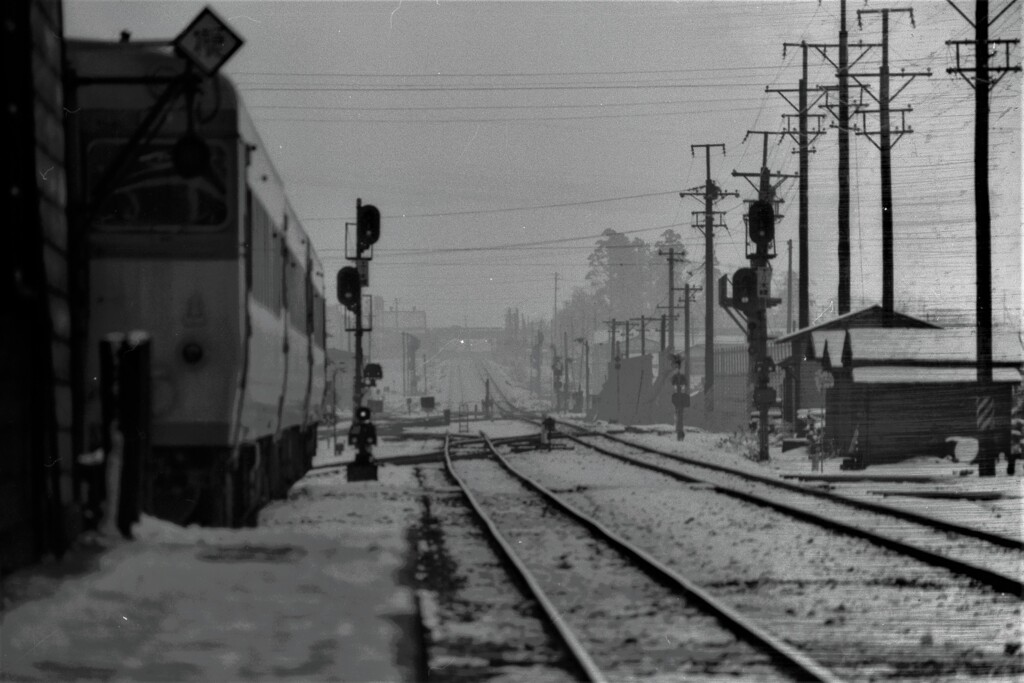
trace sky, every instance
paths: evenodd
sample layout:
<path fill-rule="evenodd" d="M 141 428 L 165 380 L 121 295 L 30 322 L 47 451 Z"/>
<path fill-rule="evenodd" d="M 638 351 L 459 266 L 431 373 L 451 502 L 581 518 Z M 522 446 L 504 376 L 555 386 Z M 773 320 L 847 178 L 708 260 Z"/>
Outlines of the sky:
<path fill-rule="evenodd" d="M 711 177 L 724 189 L 741 193 L 718 204 L 727 227 L 715 231 L 716 257 L 724 273 L 746 265 L 742 213 L 754 189 L 734 173 L 760 170 L 763 137 L 746 131 L 781 131 L 794 108 L 772 89 L 796 88 L 801 74 L 801 49 L 783 43 L 837 43 L 840 2 L 683 0 L 676 2 L 295 2 L 211 2 L 247 43 L 224 68 L 239 88 L 307 231 L 324 262 L 329 282 L 344 262 L 344 222 L 354 220 L 356 198 L 382 210 L 382 235 L 371 265 L 370 292 L 402 310 L 425 308 L 429 325 L 501 325 L 507 307 L 518 307 L 528 318 L 551 317 L 557 271 L 560 302 L 586 283 L 587 257 L 603 230 L 627 231 L 652 243 L 670 226 L 681 235 L 691 254 L 694 285 L 702 283 L 703 235 L 690 224 L 703 201 L 678 195 L 705 182 L 704 154 L 690 145 L 725 144 L 711 155 Z M 957 64 L 948 41 L 970 39 L 974 30 L 946 1 L 895 2 L 850 0 L 847 11 L 850 42 L 881 43 L 881 15 L 866 14 L 859 29 L 857 10 L 911 7 L 916 25 L 903 13 L 890 15 L 890 63 L 893 70 L 932 71 L 931 78 L 893 79 L 893 89 L 911 80 L 892 105 L 906 108 L 909 129 L 892 149 L 896 308 L 915 314 L 952 309 L 972 317 L 975 298 L 973 182 L 974 89 L 946 69 Z M 1019 324 L 1021 305 L 1021 75 L 1011 72 L 992 90 L 990 126 L 994 322 Z M 833 314 L 836 296 L 837 136 L 827 117 L 810 159 L 809 272 L 814 317 Z M 881 303 L 880 153 L 866 136 L 851 136 L 852 306 Z M 125 28 L 137 39 L 173 38 L 203 6 L 189 1 L 67 0 L 64 25 L 68 36 L 115 38 Z M 786 241 L 792 239 L 797 264 L 797 180 L 781 184 L 785 216 L 777 225 L 777 276 L 787 268 Z M 772 135 L 767 163 L 773 172 L 797 173 L 795 142 Z M 835 70 L 812 48 L 807 62 L 810 87 L 835 84 Z M 1020 2 L 994 23 L 991 38 L 1021 38 Z M 874 47 L 854 70 L 877 73 L 882 51 Z M 958 5 L 973 17 L 973 3 L 960 0 Z M 1006 3 L 992 2 L 992 17 Z"/>

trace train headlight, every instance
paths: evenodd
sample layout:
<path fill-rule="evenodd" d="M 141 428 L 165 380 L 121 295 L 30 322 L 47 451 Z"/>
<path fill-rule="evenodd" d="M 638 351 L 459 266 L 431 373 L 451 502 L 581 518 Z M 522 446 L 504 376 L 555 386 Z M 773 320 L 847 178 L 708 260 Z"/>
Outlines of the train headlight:
<path fill-rule="evenodd" d="M 181 352 L 182 358 L 187 364 L 196 365 L 200 363 L 204 356 L 204 349 L 198 342 L 192 341 L 183 345 Z"/>

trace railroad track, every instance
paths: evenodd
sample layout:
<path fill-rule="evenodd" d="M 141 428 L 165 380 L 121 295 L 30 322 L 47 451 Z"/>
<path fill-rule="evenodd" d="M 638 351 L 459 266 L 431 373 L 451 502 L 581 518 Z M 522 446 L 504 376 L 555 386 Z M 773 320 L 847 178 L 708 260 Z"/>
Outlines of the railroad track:
<path fill-rule="evenodd" d="M 1019 540 L 888 506 L 836 494 L 666 452 L 611 435 L 595 433 L 571 422 L 559 421 L 560 426 L 579 433 L 564 432 L 567 437 L 600 453 L 681 481 L 709 485 L 717 492 L 771 508 L 834 531 L 863 538 L 871 542 L 922 561 L 968 577 L 1002 592 L 1024 599 L 1024 546 Z"/>
<path fill-rule="evenodd" d="M 766 505 L 826 528 L 861 537 L 890 549 L 967 576 L 1001 591 L 1024 598 L 1024 540 L 1014 538 L 891 506 L 850 497 L 667 452 L 612 435 L 593 432 L 573 422 L 558 420 L 559 426 L 579 432 L 566 436 L 599 452 L 689 483 L 710 484 L 721 492 L 761 505 Z M 499 390 L 499 397 L 510 407 L 504 412 L 521 417 L 522 413 Z M 609 442 L 611 448 L 595 442 Z"/>
<path fill-rule="evenodd" d="M 557 634 L 571 667 L 583 680 L 602 681 L 668 673 L 681 676 L 738 675 L 762 679 L 837 680 L 831 672 L 707 592 L 648 553 L 625 540 L 516 469 L 497 453 L 490 441 L 453 443 L 449 436 L 445 445 L 445 466 L 504 559 L 545 615 L 552 633 Z M 453 450 L 486 448 L 487 459 L 453 461 Z"/>

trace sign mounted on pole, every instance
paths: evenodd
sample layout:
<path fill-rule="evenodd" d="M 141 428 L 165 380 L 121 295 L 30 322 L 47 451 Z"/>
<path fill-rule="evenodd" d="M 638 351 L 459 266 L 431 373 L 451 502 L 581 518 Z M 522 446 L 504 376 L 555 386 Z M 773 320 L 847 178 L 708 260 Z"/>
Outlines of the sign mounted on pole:
<path fill-rule="evenodd" d="M 757 294 L 759 298 L 766 298 L 770 297 L 771 291 L 771 286 L 772 269 L 768 264 L 756 267 L 757 279 Z"/>
<path fill-rule="evenodd" d="M 177 52 L 208 76 L 214 75 L 243 44 L 244 40 L 230 29 L 228 24 L 207 7 L 176 37 L 173 43 Z"/>
<path fill-rule="evenodd" d="M 815 384 L 819 391 L 821 391 L 834 388 L 835 382 L 833 374 L 825 370 L 820 370 L 815 376 Z"/>

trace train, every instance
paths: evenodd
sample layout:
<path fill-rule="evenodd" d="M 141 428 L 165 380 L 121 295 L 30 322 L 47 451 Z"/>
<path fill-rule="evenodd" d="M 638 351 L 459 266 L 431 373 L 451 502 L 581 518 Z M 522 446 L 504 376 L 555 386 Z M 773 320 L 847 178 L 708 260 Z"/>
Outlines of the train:
<path fill-rule="evenodd" d="M 266 501 L 281 497 L 310 467 L 323 414 L 326 382 L 324 269 L 237 89 L 226 75 L 197 76 L 169 46 L 128 41 L 115 42 L 68 40 L 66 62 L 78 84 L 75 101 L 68 103 L 69 188 L 81 196 L 89 251 L 87 359 L 85 363 L 85 432 L 93 447 L 102 439 L 103 429 L 98 346 L 108 334 L 141 330 L 151 339 L 149 450 L 144 468 L 144 512 L 179 523 L 230 526 L 251 524 Z"/>

